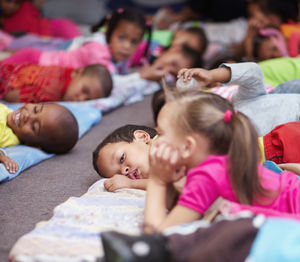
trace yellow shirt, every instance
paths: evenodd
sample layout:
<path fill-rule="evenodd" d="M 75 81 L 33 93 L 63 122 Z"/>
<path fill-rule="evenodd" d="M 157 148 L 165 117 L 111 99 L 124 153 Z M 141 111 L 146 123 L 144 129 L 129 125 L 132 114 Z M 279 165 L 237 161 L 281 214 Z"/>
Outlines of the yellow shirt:
<path fill-rule="evenodd" d="M 7 115 L 14 110 L 9 109 L 6 105 L 2 104 L 0 104 L 0 147 L 4 147 L 16 145 L 21 143 L 20 142 L 18 138 L 13 132 L 11 128 L 7 126 Z"/>

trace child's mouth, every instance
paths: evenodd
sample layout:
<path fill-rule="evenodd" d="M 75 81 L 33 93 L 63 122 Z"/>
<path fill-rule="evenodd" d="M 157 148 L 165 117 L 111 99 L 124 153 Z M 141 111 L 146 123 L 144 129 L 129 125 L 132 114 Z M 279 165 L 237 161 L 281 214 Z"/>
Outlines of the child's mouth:
<path fill-rule="evenodd" d="M 20 110 L 18 110 L 14 113 L 16 114 L 13 114 L 13 118 L 14 122 L 17 127 L 20 127 L 20 118 L 21 114 Z"/>
<path fill-rule="evenodd" d="M 140 177 L 139 173 L 137 169 L 133 170 L 130 174 L 129 172 L 129 178 L 135 180 L 140 178 Z"/>

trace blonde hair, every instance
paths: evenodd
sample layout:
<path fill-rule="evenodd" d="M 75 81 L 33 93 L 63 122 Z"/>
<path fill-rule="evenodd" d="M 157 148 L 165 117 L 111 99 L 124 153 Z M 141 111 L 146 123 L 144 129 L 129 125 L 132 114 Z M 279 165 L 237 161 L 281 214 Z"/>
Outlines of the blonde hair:
<path fill-rule="evenodd" d="M 242 112 L 235 112 L 232 104 L 225 99 L 217 95 L 193 89 L 183 90 L 169 90 L 165 88 L 167 103 L 176 103 L 177 112 L 174 112 L 172 117 L 181 131 L 187 134 L 193 132 L 200 133 L 209 139 L 210 145 L 210 149 L 212 154 L 220 155 L 227 154 L 229 158 L 229 171 L 231 184 L 240 202 L 246 204 L 251 204 L 254 199 L 254 195 L 259 194 L 265 194 L 266 190 L 260 184 L 258 173 L 258 163 L 261 158 L 258 143 L 258 136 L 254 127 L 248 118 Z M 224 121 L 224 114 L 228 109 L 232 112 L 231 118 L 229 122 Z"/>

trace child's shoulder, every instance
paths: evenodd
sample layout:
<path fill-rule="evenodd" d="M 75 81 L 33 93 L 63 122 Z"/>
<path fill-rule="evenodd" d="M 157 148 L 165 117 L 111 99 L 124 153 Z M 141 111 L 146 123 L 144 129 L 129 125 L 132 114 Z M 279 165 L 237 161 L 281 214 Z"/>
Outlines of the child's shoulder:
<path fill-rule="evenodd" d="M 214 173 L 218 173 L 222 172 L 223 173 L 227 170 L 228 162 L 228 156 L 226 155 L 209 155 L 205 160 L 200 163 L 195 167 L 188 171 L 189 175 L 197 174 L 200 172 L 209 173 L 207 174 Z"/>

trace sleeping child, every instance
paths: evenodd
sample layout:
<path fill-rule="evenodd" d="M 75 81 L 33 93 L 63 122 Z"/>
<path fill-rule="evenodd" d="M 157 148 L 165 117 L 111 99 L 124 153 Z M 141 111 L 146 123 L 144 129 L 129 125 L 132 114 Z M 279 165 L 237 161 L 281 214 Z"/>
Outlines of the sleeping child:
<path fill-rule="evenodd" d="M 107 97 L 110 93 L 112 88 L 112 81 L 110 73 L 105 66 L 98 64 L 88 66 L 75 69 L 70 67 L 54 66 L 41 66 L 33 64 L 0 64 L 0 99 L 10 102 L 37 103 L 41 102 L 65 100 L 66 101 L 81 101 L 95 99 L 103 97 Z"/>
<path fill-rule="evenodd" d="M 78 124 L 73 114 L 66 107 L 53 103 L 49 103 L 45 104 L 26 104 L 20 108 L 14 111 L 10 109 L 4 104 L 0 104 L 0 148 L 17 145 L 21 143 L 26 145 L 40 148 L 48 153 L 62 154 L 71 150 L 76 143 L 78 138 Z M 0 158 L 0 162 L 3 163 L 10 173 L 15 173 L 19 166 L 12 160 L 7 157 L 2 155 Z"/>

